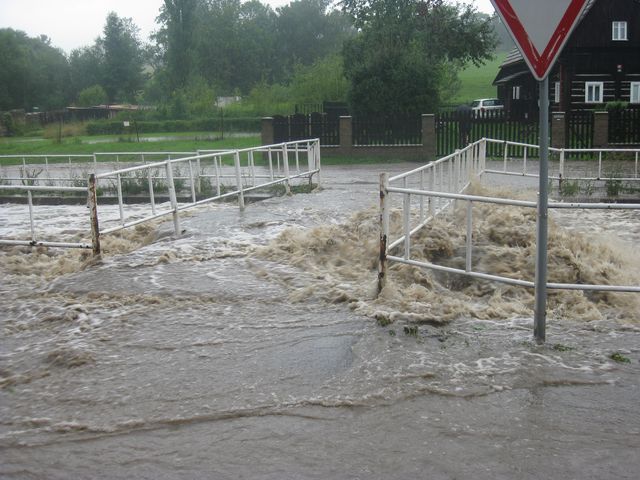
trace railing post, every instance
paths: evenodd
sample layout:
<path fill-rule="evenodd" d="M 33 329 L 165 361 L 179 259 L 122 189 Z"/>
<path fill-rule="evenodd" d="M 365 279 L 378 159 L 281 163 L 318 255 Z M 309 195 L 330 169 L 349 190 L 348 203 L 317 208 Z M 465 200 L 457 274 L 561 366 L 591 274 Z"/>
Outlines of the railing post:
<path fill-rule="evenodd" d="M 439 190 L 440 191 L 445 193 L 446 189 L 444 179 L 444 174 L 445 164 L 440 162 Z M 438 208 L 439 210 L 443 209 L 445 204 L 446 204 L 446 199 L 441 198 L 443 197 L 438 197 Z"/>
<path fill-rule="evenodd" d="M 273 181 L 274 179 L 274 172 L 272 154 L 272 150 L 270 146 L 268 149 L 268 161 L 269 167 L 270 181 Z"/>
<path fill-rule="evenodd" d="M 503 171 L 506 172 L 507 172 L 507 168 L 508 152 L 508 143 L 506 140 L 504 143 L 504 156 L 503 163 L 504 161 Z"/>
<path fill-rule="evenodd" d="M 97 199 L 96 178 L 95 174 L 90 174 L 88 184 L 88 203 L 90 215 L 92 238 L 92 250 L 94 255 L 99 255 L 101 252 L 99 224 L 97 210 Z"/>
<path fill-rule="evenodd" d="M 256 186 L 255 173 L 254 152 L 249 150 L 248 155 L 248 160 L 251 178 L 252 184 L 251 182 L 251 186 Z"/>
<path fill-rule="evenodd" d="M 155 215 L 156 214 L 155 203 L 154 191 L 153 184 L 153 177 L 151 169 L 149 167 L 147 176 L 148 178 L 149 189 L 150 201 L 152 210 L 152 214 Z"/>
<path fill-rule="evenodd" d="M 420 195 L 420 222 L 422 223 L 424 220 L 424 195 Z M 424 174 L 425 176 L 425 171 L 424 169 L 420 171 L 420 190 L 424 191 L 425 185 L 425 181 Z"/>
<path fill-rule="evenodd" d="M 166 163 L 166 174 L 169 194 L 172 211 L 173 220 L 174 226 L 174 230 L 176 235 L 180 235 L 180 227 L 178 207 L 177 196 L 174 183 L 172 167 L 172 163 L 168 160 Z"/>
<path fill-rule="evenodd" d="M 379 188 L 380 204 L 380 216 L 379 220 L 380 226 L 380 240 L 379 251 L 378 274 L 378 293 L 379 295 L 386 285 L 387 265 L 387 250 L 389 231 L 389 213 L 388 198 L 389 173 L 382 173 L 380 176 Z"/>
<path fill-rule="evenodd" d="M 598 179 L 601 179 L 602 177 L 602 151 L 599 152 L 598 167 Z"/>
<path fill-rule="evenodd" d="M 466 258 L 465 256 L 466 264 L 466 271 L 467 273 L 471 272 L 472 268 L 472 242 L 473 234 L 472 236 L 473 224 L 473 201 L 467 201 L 467 227 L 466 250 Z"/>
<path fill-rule="evenodd" d="M 214 159 L 214 167 L 216 175 L 216 184 L 217 196 L 221 196 L 221 167 L 222 157 L 220 156 L 215 156 Z"/>
<path fill-rule="evenodd" d="M 197 199 L 196 194 L 195 182 L 193 168 L 192 162 L 190 159 L 188 162 L 190 179 L 190 183 L 192 198 L 192 202 L 195 203 Z"/>
<path fill-rule="evenodd" d="M 124 226 L 124 221 L 123 200 L 122 188 L 121 179 L 121 175 L 117 173 L 116 181 L 117 179 L 117 193 L 118 197 L 119 213 L 121 222 Z"/>
<path fill-rule="evenodd" d="M 285 184 L 286 194 L 291 196 L 290 181 L 289 165 L 288 150 L 288 146 L 285 142 L 283 145 L 283 158 L 284 174 L 286 178 Z"/>
<path fill-rule="evenodd" d="M 453 168 L 458 150 L 456 150 L 456 155 L 455 155 L 448 160 L 448 184 L 449 182 L 448 189 L 448 193 L 453 193 L 453 172 L 454 168 Z"/>
<path fill-rule="evenodd" d="M 403 197 L 403 222 L 404 244 L 404 259 L 409 261 L 410 257 L 411 240 L 410 237 L 411 231 L 410 224 L 411 202 L 411 194 L 405 193 Z"/>
<path fill-rule="evenodd" d="M 196 161 L 197 163 L 196 167 L 197 169 L 197 193 L 200 194 L 202 193 L 202 176 L 203 170 L 202 172 L 200 154 L 198 151 L 198 157 Z"/>
<path fill-rule="evenodd" d="M 28 202 L 29 216 L 30 220 L 31 242 L 35 242 L 36 238 L 35 235 L 35 231 L 33 213 L 33 203 L 32 194 L 31 190 L 27 190 Z"/>
<path fill-rule="evenodd" d="M 434 164 L 430 169 L 429 178 L 429 190 L 434 192 L 435 186 L 436 168 Z M 435 215 L 435 197 L 429 196 L 428 201 L 428 205 L 429 215 L 432 219 Z"/>
<path fill-rule="evenodd" d="M 241 174 L 240 157 L 240 153 L 236 150 L 234 154 L 234 160 L 238 198 L 239 207 L 241 211 L 244 210 L 245 206 L 243 187 L 242 179 Z"/>
<path fill-rule="evenodd" d="M 314 150 L 315 154 L 315 166 L 318 171 L 317 176 L 317 186 L 320 187 L 321 181 L 321 156 L 320 139 L 316 140 L 314 144 L 315 146 Z M 636 162 L 637 164 L 637 159 Z"/>

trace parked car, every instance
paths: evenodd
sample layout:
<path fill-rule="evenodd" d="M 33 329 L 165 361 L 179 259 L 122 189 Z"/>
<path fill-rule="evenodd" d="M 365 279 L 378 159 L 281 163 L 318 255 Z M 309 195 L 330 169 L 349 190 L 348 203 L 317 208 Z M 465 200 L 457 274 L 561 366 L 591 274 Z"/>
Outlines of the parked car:
<path fill-rule="evenodd" d="M 491 98 L 487 99 L 478 99 L 473 101 L 471 105 L 471 109 L 475 118 L 480 118 L 488 116 L 487 112 L 493 111 L 504 110 L 504 105 L 499 99 L 495 98 Z"/>

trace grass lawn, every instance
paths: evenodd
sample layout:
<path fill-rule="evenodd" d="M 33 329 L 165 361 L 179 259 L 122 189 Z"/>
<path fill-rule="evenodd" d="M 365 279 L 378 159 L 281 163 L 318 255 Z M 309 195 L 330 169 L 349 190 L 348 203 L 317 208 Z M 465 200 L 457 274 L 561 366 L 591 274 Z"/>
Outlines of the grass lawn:
<path fill-rule="evenodd" d="M 248 148 L 260 145 L 260 135 L 231 137 L 220 140 L 213 140 L 211 132 L 174 133 L 144 134 L 145 141 L 137 142 L 135 137 L 113 136 L 87 136 L 64 138 L 61 143 L 48 139 L 26 137 L 0 138 L 0 155 L 41 155 L 90 154 L 102 152 L 194 152 L 198 150 Z M 0 164 L 7 165 L 21 163 L 21 159 L 0 159 Z"/>
<path fill-rule="evenodd" d="M 474 99 L 485 98 L 493 98 L 497 96 L 497 89 L 492 83 L 498 72 L 500 64 L 505 60 L 507 54 L 503 52 L 497 54 L 495 59 L 479 67 L 470 66 L 460 73 L 461 88 L 457 95 L 452 99 L 450 103 L 458 104 L 469 103 Z"/>
<path fill-rule="evenodd" d="M 0 155 L 19 155 L 17 158 L 0 158 L 0 165 L 17 165 L 22 163 L 21 156 L 38 155 L 86 155 L 95 153 L 134 152 L 194 152 L 198 150 L 240 149 L 260 146 L 261 140 L 258 134 L 246 136 L 241 136 L 215 140 L 211 132 L 170 133 L 145 134 L 141 142 L 137 142 L 135 138 L 113 135 L 71 137 L 63 139 L 62 143 L 58 143 L 53 140 L 39 137 L 22 137 L 0 138 Z M 394 163 L 407 161 L 407 159 L 395 158 L 392 154 L 388 157 L 364 156 L 322 156 L 322 164 L 327 165 L 367 164 Z M 259 155 L 255 160 L 258 165 L 266 163 Z M 66 158 L 61 159 L 49 159 L 49 163 L 55 163 L 56 160 L 66 162 Z M 233 159 L 229 158 L 222 159 L 227 163 L 231 163 Z M 82 162 L 91 161 L 85 158 Z M 172 139 L 163 139 L 168 136 Z M 80 160 L 76 159 L 74 164 Z"/>

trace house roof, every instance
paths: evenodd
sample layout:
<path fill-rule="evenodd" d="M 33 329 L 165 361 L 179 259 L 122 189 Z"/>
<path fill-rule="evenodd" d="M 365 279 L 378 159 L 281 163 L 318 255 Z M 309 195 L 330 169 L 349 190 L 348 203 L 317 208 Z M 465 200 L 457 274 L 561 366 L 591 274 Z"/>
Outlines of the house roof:
<path fill-rule="evenodd" d="M 508 53 L 506 58 L 500 66 L 501 69 L 506 66 L 508 66 L 520 62 L 524 62 L 524 59 L 518 48 L 515 48 Z M 584 19 L 588 12 L 597 0 L 588 0 L 585 9 L 582 14 L 579 20 L 578 19 L 578 24 Z M 498 80 L 496 78 L 495 84 Z"/>
<path fill-rule="evenodd" d="M 494 85 L 498 85 L 502 84 L 507 83 L 516 78 L 529 74 L 529 70 L 523 70 L 510 74 L 512 75 L 508 75 L 501 77 L 500 76 L 495 79 L 493 83 Z"/>

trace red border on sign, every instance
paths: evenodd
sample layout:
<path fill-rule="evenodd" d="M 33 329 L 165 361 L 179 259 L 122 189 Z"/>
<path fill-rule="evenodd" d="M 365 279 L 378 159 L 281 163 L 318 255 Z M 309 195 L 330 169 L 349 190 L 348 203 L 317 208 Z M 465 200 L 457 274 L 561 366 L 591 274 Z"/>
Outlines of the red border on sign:
<path fill-rule="evenodd" d="M 492 2 L 501 15 L 530 67 L 535 77 L 539 80 L 544 79 L 548 74 L 579 18 L 588 0 L 572 0 L 548 44 L 543 52 L 538 52 L 530 38 L 525 27 L 517 16 L 509 0 L 492 0 Z"/>

